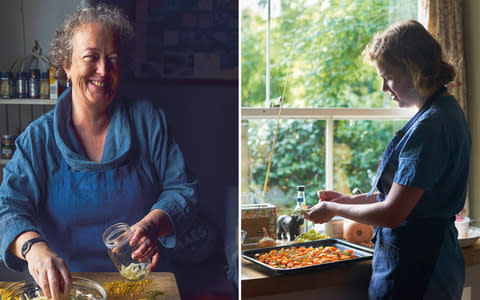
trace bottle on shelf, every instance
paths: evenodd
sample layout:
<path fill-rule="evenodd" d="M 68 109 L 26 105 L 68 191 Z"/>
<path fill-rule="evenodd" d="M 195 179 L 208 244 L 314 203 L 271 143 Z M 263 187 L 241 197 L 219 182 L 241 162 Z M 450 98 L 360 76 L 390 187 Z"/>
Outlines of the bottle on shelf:
<path fill-rule="evenodd" d="M 40 98 L 45 99 L 50 99 L 50 89 L 49 76 L 49 72 L 41 72 L 40 75 Z"/>
<path fill-rule="evenodd" d="M 28 73 L 26 72 L 18 72 L 17 75 L 17 97 L 20 98 L 29 98 L 28 81 Z"/>
<path fill-rule="evenodd" d="M 50 88 L 49 86 L 50 97 L 48 98 L 53 99 L 58 99 L 59 93 L 59 84 L 56 78 L 55 77 L 55 70 L 53 66 L 50 66 L 49 73 L 49 82 Z"/>
<path fill-rule="evenodd" d="M 30 69 L 29 72 L 28 84 L 29 88 L 29 97 L 32 98 L 40 98 L 40 70 L 38 69 Z"/>

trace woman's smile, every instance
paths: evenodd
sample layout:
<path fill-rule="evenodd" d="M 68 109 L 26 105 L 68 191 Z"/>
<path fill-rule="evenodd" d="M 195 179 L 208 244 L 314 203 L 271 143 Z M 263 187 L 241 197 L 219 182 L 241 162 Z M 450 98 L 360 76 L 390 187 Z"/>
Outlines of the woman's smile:
<path fill-rule="evenodd" d="M 78 28 L 73 37 L 72 42 L 72 56 L 70 66 L 65 66 L 67 77 L 72 81 L 72 89 L 73 99 L 98 107 L 101 110 L 108 107 L 118 91 L 120 78 L 120 60 L 119 51 L 117 45 L 117 36 L 107 28 L 103 27 L 95 23 L 84 25 Z"/>

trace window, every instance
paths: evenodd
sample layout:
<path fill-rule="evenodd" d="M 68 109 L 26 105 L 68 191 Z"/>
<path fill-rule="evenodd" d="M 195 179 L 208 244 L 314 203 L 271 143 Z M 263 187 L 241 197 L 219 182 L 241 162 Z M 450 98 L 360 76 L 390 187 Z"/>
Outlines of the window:
<path fill-rule="evenodd" d="M 284 95 L 278 133 L 267 188 L 266 200 L 276 205 L 280 213 L 293 207 L 295 203 L 297 185 L 305 185 L 307 204 L 312 205 L 317 202 L 316 191 L 320 189 L 335 189 L 349 194 L 356 188 L 363 192 L 367 192 L 375 175 L 378 162 L 388 142 L 396 131 L 413 115 L 414 111 L 401 109 L 381 92 L 381 82 L 373 67 L 364 62 L 361 52 L 376 32 L 399 20 L 417 18 L 417 0 L 309 0 L 303 1 L 281 0 L 241 0 L 241 92 L 242 114 L 242 192 L 262 195 L 264 183 L 279 111 L 280 98 Z"/>

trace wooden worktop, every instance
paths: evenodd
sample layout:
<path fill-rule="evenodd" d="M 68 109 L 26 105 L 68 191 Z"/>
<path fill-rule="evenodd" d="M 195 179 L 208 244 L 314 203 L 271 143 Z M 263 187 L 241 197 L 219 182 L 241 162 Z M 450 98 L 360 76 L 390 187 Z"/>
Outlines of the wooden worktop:
<path fill-rule="evenodd" d="M 261 296 L 266 296 L 278 294 L 286 294 L 301 291 L 324 289 L 330 289 L 336 286 L 341 286 L 346 289 L 350 289 L 357 292 L 362 291 L 367 291 L 371 275 L 371 260 L 339 265 L 315 271 L 302 272 L 290 274 L 281 274 L 266 269 L 254 263 L 242 258 L 241 261 L 241 287 L 242 299 Z M 467 268 L 476 265 L 480 265 L 480 240 L 474 246 L 462 248 Z"/>

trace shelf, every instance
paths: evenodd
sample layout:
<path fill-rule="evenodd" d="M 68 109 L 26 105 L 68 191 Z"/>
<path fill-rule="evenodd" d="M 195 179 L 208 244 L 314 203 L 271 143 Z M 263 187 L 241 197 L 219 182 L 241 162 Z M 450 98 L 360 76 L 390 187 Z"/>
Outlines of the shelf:
<path fill-rule="evenodd" d="M 8 159 L 0 159 L 0 166 L 4 166 L 11 160 Z"/>
<path fill-rule="evenodd" d="M 21 104 L 41 105 L 56 105 L 57 101 L 56 99 L 39 99 L 23 98 L 25 99 L 17 98 L 12 98 L 10 99 L 0 99 L 0 104 L 8 104 L 6 105 L 14 104 L 18 104 L 23 105 Z"/>

